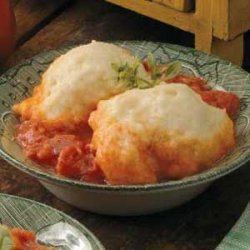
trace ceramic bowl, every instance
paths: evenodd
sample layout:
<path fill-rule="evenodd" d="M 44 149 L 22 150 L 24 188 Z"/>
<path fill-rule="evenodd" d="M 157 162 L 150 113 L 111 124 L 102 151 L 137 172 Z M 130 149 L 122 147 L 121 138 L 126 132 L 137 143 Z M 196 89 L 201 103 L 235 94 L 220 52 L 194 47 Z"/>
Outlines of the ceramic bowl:
<path fill-rule="evenodd" d="M 157 212 L 172 208 L 187 202 L 201 193 L 215 180 L 237 169 L 248 161 L 250 157 L 250 127 L 249 123 L 250 111 L 250 75 L 240 68 L 228 62 L 192 49 L 174 45 L 159 43 L 136 41 L 124 42 L 114 42 L 119 45 L 130 49 L 141 59 L 145 58 L 150 51 L 161 63 L 176 60 L 182 61 L 182 72 L 201 77 L 208 81 L 212 88 L 223 89 L 236 93 L 241 99 L 241 110 L 236 122 L 236 127 L 237 145 L 234 151 L 224 159 L 218 162 L 209 170 L 193 176 L 176 181 L 170 181 L 152 185 L 118 186 L 100 185 L 77 181 L 59 177 L 44 169 L 39 165 L 25 158 L 20 148 L 13 139 L 13 134 L 15 126 L 18 121 L 14 114 L 10 111 L 12 105 L 20 101 L 30 95 L 33 88 L 39 81 L 42 73 L 55 58 L 69 50 L 69 47 L 56 50 L 44 53 L 24 62 L 5 73 L 0 79 L 0 111 L 1 115 L 0 132 L 0 155 L 11 164 L 21 170 L 37 178 L 48 190 L 59 198 L 79 208 L 97 213 L 113 215 L 139 215 Z"/>
<path fill-rule="evenodd" d="M 6 225 L 11 228 L 15 228 L 15 227 L 34 232 L 36 236 L 37 241 L 46 245 L 55 247 L 59 246 L 61 250 L 65 249 L 72 250 L 105 250 L 101 243 L 98 240 L 88 229 L 77 221 L 65 214 L 53 208 L 35 201 L 15 196 L 0 193 L 0 223 Z"/>

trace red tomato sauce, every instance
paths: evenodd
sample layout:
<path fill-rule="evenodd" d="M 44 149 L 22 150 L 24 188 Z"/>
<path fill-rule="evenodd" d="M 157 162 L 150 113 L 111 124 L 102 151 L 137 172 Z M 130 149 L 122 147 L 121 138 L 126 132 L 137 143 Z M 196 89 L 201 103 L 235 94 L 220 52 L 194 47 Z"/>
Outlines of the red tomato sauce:
<path fill-rule="evenodd" d="M 30 121 L 22 121 L 17 128 L 16 139 L 18 143 L 24 150 L 27 157 L 39 163 L 44 164 L 44 167 L 52 168 L 56 174 L 79 180 L 96 183 L 103 183 L 104 179 L 103 175 L 99 167 L 94 162 L 94 152 L 89 145 L 92 135 L 91 129 L 85 125 L 80 126 L 80 125 L 70 129 L 66 128 L 52 127 L 47 127 L 43 124 Z"/>
<path fill-rule="evenodd" d="M 34 233 L 30 231 L 23 230 L 21 229 L 15 228 L 11 230 L 11 232 L 14 242 L 14 249 L 12 250 L 46 250 L 46 248 L 36 243 L 36 238 Z"/>
<path fill-rule="evenodd" d="M 203 100 L 204 101 L 210 105 L 221 109 L 225 109 L 228 114 L 232 119 L 236 117 L 239 111 L 240 107 L 240 100 L 238 96 L 232 93 L 218 90 L 212 90 L 207 84 L 204 80 L 199 78 L 190 76 L 179 75 L 171 79 L 167 80 L 166 82 L 167 84 L 174 83 L 181 83 L 185 84 L 190 87 L 197 93 L 200 95 Z"/>

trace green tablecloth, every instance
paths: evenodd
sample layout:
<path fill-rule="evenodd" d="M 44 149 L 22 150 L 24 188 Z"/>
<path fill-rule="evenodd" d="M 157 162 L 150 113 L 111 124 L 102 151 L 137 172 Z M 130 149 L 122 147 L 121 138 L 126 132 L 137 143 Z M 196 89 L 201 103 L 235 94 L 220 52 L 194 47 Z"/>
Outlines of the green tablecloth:
<path fill-rule="evenodd" d="M 238 221 L 231 230 L 224 238 L 222 242 L 220 244 L 216 249 L 217 250 L 250 250 L 250 203 L 249 203 Z"/>

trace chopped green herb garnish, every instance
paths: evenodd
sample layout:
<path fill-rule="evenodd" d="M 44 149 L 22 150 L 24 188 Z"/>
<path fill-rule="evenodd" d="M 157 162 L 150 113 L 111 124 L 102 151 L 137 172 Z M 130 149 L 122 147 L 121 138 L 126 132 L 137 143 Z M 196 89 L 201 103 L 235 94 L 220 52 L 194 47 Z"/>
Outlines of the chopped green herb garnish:
<path fill-rule="evenodd" d="M 181 70 L 182 65 L 181 64 L 179 61 L 178 61 L 168 64 L 168 66 L 164 73 L 164 80 L 167 80 L 173 78 L 179 74 Z"/>
<path fill-rule="evenodd" d="M 151 78 L 154 80 L 165 80 L 170 79 L 178 75 L 181 69 L 182 64 L 178 61 L 167 64 L 157 64 L 156 60 L 153 55 L 152 53 L 149 53 L 147 57 L 147 61 L 151 74 Z"/>
<path fill-rule="evenodd" d="M 119 64 L 117 63 L 112 63 L 111 65 L 113 69 L 117 72 L 117 80 L 120 84 L 125 85 L 125 87 L 129 89 L 136 88 L 141 88 L 141 89 L 153 87 L 157 85 L 162 81 L 173 78 L 180 72 L 181 68 L 181 63 L 177 61 L 169 64 L 157 64 L 155 58 L 152 53 L 149 53 L 147 57 L 147 61 L 150 71 L 150 75 L 149 79 L 145 79 L 139 76 L 138 71 L 139 67 L 141 64 L 139 60 L 134 63 L 130 64 L 127 62 Z"/>
<path fill-rule="evenodd" d="M 117 77 L 117 81 L 122 84 L 126 85 L 126 88 L 130 89 L 135 88 L 149 88 L 154 86 L 154 81 L 147 80 L 138 76 L 138 69 L 140 65 L 140 62 L 138 61 L 133 64 L 129 64 L 128 62 L 123 63 L 119 65 L 120 64 L 112 63 L 111 65 L 114 70 L 118 73 Z"/>

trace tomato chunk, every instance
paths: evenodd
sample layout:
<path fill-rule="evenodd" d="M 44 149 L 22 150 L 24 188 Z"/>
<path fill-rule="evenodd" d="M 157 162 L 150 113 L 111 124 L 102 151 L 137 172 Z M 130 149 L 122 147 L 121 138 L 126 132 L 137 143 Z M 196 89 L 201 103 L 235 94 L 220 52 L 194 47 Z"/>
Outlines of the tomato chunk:
<path fill-rule="evenodd" d="M 34 233 L 30 231 L 23 230 L 18 228 L 15 228 L 11 230 L 11 233 L 14 240 L 14 244 L 15 246 L 14 250 L 22 250 L 20 249 L 27 250 L 46 250 L 47 248 L 36 243 L 36 238 Z"/>
<path fill-rule="evenodd" d="M 27 157 L 39 163 L 45 164 L 49 167 L 52 167 L 56 173 L 66 177 L 97 183 L 104 183 L 104 177 L 99 167 L 94 163 L 94 154 L 88 145 L 91 135 L 87 129 L 87 136 L 83 133 L 86 133 L 86 127 L 77 127 L 73 129 L 61 128 L 47 128 L 42 124 L 30 121 L 24 121 L 18 126 L 17 131 L 16 140 L 24 150 Z"/>
<path fill-rule="evenodd" d="M 99 183 L 103 183 L 104 176 L 103 175 L 100 169 L 96 165 L 94 161 L 94 156 L 91 152 L 87 152 L 88 148 L 81 147 L 80 145 L 74 145 L 67 147 L 62 150 L 59 156 L 57 166 L 56 164 L 56 169 L 57 173 L 67 177 L 83 180 L 89 182 Z"/>

